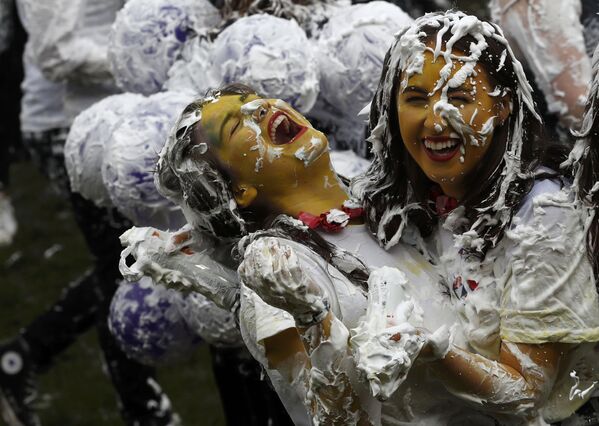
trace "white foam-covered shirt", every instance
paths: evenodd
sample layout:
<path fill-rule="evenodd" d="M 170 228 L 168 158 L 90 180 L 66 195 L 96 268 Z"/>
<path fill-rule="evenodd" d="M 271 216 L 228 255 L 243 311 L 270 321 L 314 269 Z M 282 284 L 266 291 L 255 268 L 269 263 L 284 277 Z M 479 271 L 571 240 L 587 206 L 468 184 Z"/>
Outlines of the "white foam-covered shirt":
<path fill-rule="evenodd" d="M 591 62 L 585 51 L 584 28 L 581 22 L 581 0 L 491 0 L 490 5 L 494 20 L 502 27 L 511 44 L 534 73 L 535 80 L 545 96 L 549 112 L 556 113 L 565 123 L 574 124 L 581 119 L 582 107 L 586 93 L 591 81 Z"/>
<path fill-rule="evenodd" d="M 436 282 L 436 276 L 430 265 L 422 255 L 412 247 L 400 243 L 388 251 L 383 250 L 372 236 L 365 225 L 347 227 L 338 233 L 320 233 L 328 242 L 357 256 L 370 268 L 386 266 L 396 267 L 405 273 L 408 283 L 418 285 L 424 281 L 429 283 Z M 293 241 L 282 239 L 280 244 L 286 244 L 292 247 L 300 259 L 303 271 L 327 290 L 332 310 L 348 329 L 355 327 L 366 312 L 367 301 L 365 295 L 359 291 L 335 268 L 330 265 L 305 246 Z M 295 328 L 295 321 L 289 313 L 266 304 L 254 291 L 242 285 L 240 319 L 242 335 L 247 346 L 254 357 L 264 366 L 268 367 L 263 344 L 264 340 L 290 328 Z M 310 425 L 311 421 L 303 404 L 301 384 L 290 385 L 277 371 L 267 368 L 267 372 L 275 389 L 296 425 Z M 371 419 L 380 424 L 380 414 L 385 411 L 372 397 L 362 397 L 361 403 L 368 408 Z M 354 390 L 362 394 L 367 393 L 368 384 L 364 382 L 357 385 Z"/>
<path fill-rule="evenodd" d="M 451 232 L 440 223 L 437 229 L 427 240 L 442 273 L 459 314 L 469 348 L 491 359 L 498 359 L 501 341 L 530 344 L 557 342 L 579 345 L 561 361 L 557 382 L 542 413 L 546 420 L 553 421 L 565 417 L 585 401 L 569 398 L 569 391 L 576 383 L 568 374 L 575 369 L 583 387 L 599 377 L 599 371 L 595 372 L 596 357 L 589 350 L 599 339 L 599 304 L 591 267 L 586 255 L 585 224 L 582 216 L 567 189 L 561 189 L 558 182 L 549 179 L 536 182 L 530 193 L 526 196 L 511 225 L 496 248 L 489 250 L 483 261 L 463 255 Z"/>
<path fill-rule="evenodd" d="M 28 41 L 33 59 L 46 78 L 58 82 L 66 80 L 65 111 L 70 124 L 78 113 L 106 96 L 118 92 L 110 71 L 107 55 L 108 36 L 117 12 L 124 4 L 123 0 L 94 1 L 90 0 L 20 0 L 21 12 L 28 16 L 30 32 Z"/>
<path fill-rule="evenodd" d="M 68 126 L 64 108 L 65 82 L 52 82 L 44 76 L 34 60 L 30 38 L 26 44 L 23 56 L 23 63 L 24 77 L 21 84 L 22 92 L 20 118 L 21 131 L 26 132 L 40 132 Z M 20 20 L 30 37 L 35 37 L 35 32 L 39 29 L 34 25 L 30 25 L 28 13 L 26 12 L 31 10 L 25 6 L 24 0 L 17 0 L 16 4 Z"/>

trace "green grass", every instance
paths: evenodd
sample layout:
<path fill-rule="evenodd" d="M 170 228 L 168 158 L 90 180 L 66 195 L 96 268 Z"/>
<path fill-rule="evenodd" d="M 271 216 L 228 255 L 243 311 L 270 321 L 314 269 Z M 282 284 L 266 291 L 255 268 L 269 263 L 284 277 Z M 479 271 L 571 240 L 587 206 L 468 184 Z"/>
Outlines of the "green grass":
<path fill-rule="evenodd" d="M 90 266 L 90 260 L 82 238 L 74 222 L 67 203 L 53 193 L 47 182 L 29 162 L 14 164 L 11 171 L 11 194 L 19 226 L 17 237 L 10 247 L 0 249 L 0 339 L 10 338 L 55 301 L 64 287 Z M 95 328 L 82 335 L 68 350 L 58 356 L 53 367 L 39 378 L 39 390 L 50 402 L 39 412 L 44 426 L 68 426 L 72 425 L 101 426 L 122 424 L 117 408 L 115 393 L 107 376 L 103 373 L 101 358 Z M 223 414 L 213 376 L 207 346 L 202 346 L 188 362 L 160 368 L 158 380 L 169 396 L 184 425 L 224 426 Z M 44 258 L 44 251 L 57 244 L 63 248 L 49 258 Z"/>

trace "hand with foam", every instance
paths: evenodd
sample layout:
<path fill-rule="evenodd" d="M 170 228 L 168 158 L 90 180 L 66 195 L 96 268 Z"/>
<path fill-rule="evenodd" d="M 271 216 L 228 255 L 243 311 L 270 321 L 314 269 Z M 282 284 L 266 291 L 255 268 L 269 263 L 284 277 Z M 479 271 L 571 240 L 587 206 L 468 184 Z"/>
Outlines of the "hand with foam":
<path fill-rule="evenodd" d="M 128 280 L 137 280 L 144 276 L 149 276 L 157 283 L 183 291 L 193 291 L 201 294 L 221 308 L 231 310 L 238 300 L 239 286 L 236 273 L 214 259 L 215 248 L 210 241 L 201 240 L 190 227 L 185 227 L 175 233 L 161 231 L 151 227 L 141 228 L 133 227 L 124 233 L 120 238 L 121 244 L 126 248 L 122 251 L 119 266 L 122 275 Z M 130 267 L 126 262 L 128 256 L 132 256 L 136 260 Z"/>
<path fill-rule="evenodd" d="M 252 242 L 246 249 L 243 260 L 238 269 L 239 276 L 242 282 L 256 292 L 266 303 L 286 311 L 293 315 L 298 326 L 306 327 L 322 321 L 326 316 L 329 310 L 329 303 L 322 289 L 311 277 L 306 274 L 294 249 L 288 245 L 280 244 L 278 239 L 270 237 L 265 237 Z"/>

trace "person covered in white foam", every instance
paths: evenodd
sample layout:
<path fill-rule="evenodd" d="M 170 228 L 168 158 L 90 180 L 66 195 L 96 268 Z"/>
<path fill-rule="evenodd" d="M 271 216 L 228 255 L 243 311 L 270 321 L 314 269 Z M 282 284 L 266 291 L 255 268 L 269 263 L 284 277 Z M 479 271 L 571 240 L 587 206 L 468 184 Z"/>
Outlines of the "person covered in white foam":
<path fill-rule="evenodd" d="M 595 50 L 592 61 L 593 69 L 593 78 L 586 105 L 581 127 L 579 132 L 574 132 L 577 141 L 569 156 L 568 161 L 563 164 L 566 169 L 571 168 L 574 176 L 573 188 L 576 194 L 576 198 L 585 212 L 587 224 L 586 244 L 588 253 L 594 272 L 595 285 L 598 286 L 599 270 L 599 253 L 596 248 L 599 240 L 599 216 L 597 212 L 599 205 L 598 191 L 599 187 L 599 176 L 598 149 L 599 121 L 597 117 L 597 113 L 599 106 L 599 45 Z M 593 422 L 597 415 L 597 392 L 593 387 L 593 398 L 580 408 L 573 417 L 579 422 Z"/>
<path fill-rule="evenodd" d="M 352 192 L 363 200 L 368 228 L 383 247 L 390 248 L 401 241 L 415 243 L 437 265 L 456 304 L 468 345 L 452 345 L 444 358 L 429 363 L 429 370 L 447 390 L 492 421 L 510 424 L 563 420 L 588 398 L 597 378 L 586 352 L 599 340 L 599 305 L 584 245 L 584 220 L 567 190 L 563 190 L 559 173 L 540 165 L 557 166 L 547 154 L 548 142 L 543 140 L 529 85 L 500 28 L 459 12 L 425 15 L 398 36 L 388 54 L 369 117 L 374 159 L 369 170 L 353 182 Z M 463 424 L 473 419 L 445 416 L 444 424 Z M 568 391 L 579 387 L 576 397 L 568 398 Z M 575 370 L 576 380 L 569 374 Z"/>
<path fill-rule="evenodd" d="M 430 303 L 436 296 L 436 306 L 441 312 L 444 303 L 427 261 L 414 249 L 403 245 L 390 253 L 383 252 L 359 222 L 359 208 L 348 202 L 348 195 L 331 168 L 326 138 L 283 101 L 259 98 L 247 88 L 238 86 L 213 93 L 186 109 L 161 155 L 156 185 L 166 195 L 181 205 L 193 230 L 183 237 L 169 238 L 167 234 L 150 229 L 135 229 L 122 236 L 128 246 L 123 255 L 133 254 L 137 260 L 135 264 L 121 268 L 125 274 L 134 277 L 141 271 L 165 283 L 202 292 L 221 306 L 235 310 L 240 297 L 240 322 L 245 341 L 255 357 L 262 362 L 296 424 L 311 424 L 310 416 L 321 422 L 341 421 L 350 424 L 361 421 L 379 423 L 380 406 L 357 379 L 348 345 L 348 329 L 358 326 L 367 308 L 366 283 L 370 271 L 356 256 L 365 257 L 372 266 L 398 266 L 405 272 L 387 273 L 399 293 L 407 282 L 429 290 L 421 299 Z M 236 251 L 243 263 L 239 273 L 244 284 L 240 289 L 234 271 L 214 261 L 220 258 L 209 241 L 216 236 L 223 245 L 227 240 L 234 242 L 252 230 L 265 228 L 267 217 L 281 213 L 298 217 L 306 223 L 283 217 L 277 219 L 271 228 L 253 233 L 238 245 Z M 386 381 L 396 385 L 404 379 L 413 358 L 426 340 L 413 327 L 405 333 L 413 337 L 414 347 L 405 360 L 389 367 L 398 374 Z M 299 335 L 323 332 L 322 336 L 305 347 Z M 396 333 L 388 330 L 385 319 L 379 330 L 389 337 Z M 315 234 L 309 227 L 341 232 Z M 275 268 L 274 274 L 269 281 L 269 268 Z M 283 271 L 292 271 L 294 280 Z M 274 306 L 286 308 L 292 315 Z M 375 381 L 386 380 L 381 374 Z M 328 339 L 330 327 L 335 330 Z M 302 404 L 307 399 L 308 411 Z"/>

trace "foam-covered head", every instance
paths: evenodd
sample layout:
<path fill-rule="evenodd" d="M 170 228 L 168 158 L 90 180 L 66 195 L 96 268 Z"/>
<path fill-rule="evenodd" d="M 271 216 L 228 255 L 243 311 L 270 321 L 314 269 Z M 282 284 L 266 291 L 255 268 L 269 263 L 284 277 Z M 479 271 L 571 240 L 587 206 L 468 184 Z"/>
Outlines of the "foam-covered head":
<path fill-rule="evenodd" d="M 64 150 L 65 163 L 70 180 L 72 191 L 80 193 L 83 197 L 93 202 L 100 207 L 111 207 L 112 203 L 102 180 L 101 170 L 105 147 L 111 139 L 113 131 L 117 128 L 124 118 L 137 109 L 145 100 L 144 96 L 128 93 L 109 96 L 85 110 L 76 117 L 70 129 Z"/>
<path fill-rule="evenodd" d="M 267 15 L 255 15 L 240 19 L 226 29 L 216 38 L 212 54 L 213 62 L 212 73 L 222 79 L 221 84 L 242 83 L 250 85 L 267 98 L 282 99 L 304 113 L 309 111 L 313 106 L 319 91 L 318 70 L 315 54 L 304 32 L 295 21 L 291 21 Z"/>
<path fill-rule="evenodd" d="M 188 96 L 173 92 L 164 92 L 150 96 L 133 111 L 128 114 L 114 130 L 110 142 L 105 148 L 102 166 L 102 179 L 113 204 L 121 213 L 140 226 L 151 226 L 163 229 L 177 229 L 185 223 L 179 207 L 161 195 L 156 188 L 154 182 L 154 174 L 159 155 L 176 120 L 179 112 L 191 100 Z"/>
<path fill-rule="evenodd" d="M 119 286 L 111 302 L 108 320 L 110 330 L 122 350 L 130 357 L 143 364 L 153 366 L 177 361 L 189 356 L 201 341 L 200 337 L 189 327 L 183 313 L 187 309 L 185 297 L 178 291 L 167 289 L 163 286 L 153 284 L 150 278 L 145 277 L 138 282 L 124 283 Z"/>
<path fill-rule="evenodd" d="M 342 9 L 335 13 L 321 31 L 317 45 L 319 66 L 321 76 L 320 85 L 321 96 L 353 119 L 362 108 L 372 100 L 383 65 L 385 54 L 393 41 L 393 37 L 399 30 L 413 22 L 412 18 L 395 5 L 384 1 L 376 1 L 366 4 L 361 4 Z"/>
<path fill-rule="evenodd" d="M 164 84 L 164 88 L 172 91 L 187 92 L 195 94 L 205 93 L 209 88 L 219 86 L 220 76 L 213 75 L 211 62 L 212 58 L 213 43 L 207 39 L 202 37 L 197 37 L 188 42 L 183 48 L 180 53 L 179 58 L 168 71 L 168 78 Z"/>
<path fill-rule="evenodd" d="M 459 12 L 448 12 L 424 15 L 399 34 L 386 56 L 382 75 L 371 106 L 370 119 L 370 141 L 373 145 L 374 161 L 367 173 L 354 181 L 352 189 L 355 195 L 366 200 L 367 220 L 372 230 L 383 244 L 390 246 L 396 244 L 412 214 L 420 215 L 421 223 L 435 219 L 429 201 L 432 183 L 406 151 L 398 118 L 398 96 L 409 89 L 410 79 L 423 75 L 426 53 L 444 64 L 431 78 L 436 82 L 431 92 L 440 98 L 432 106 L 432 119 L 439 121 L 434 131 L 454 133 L 464 147 L 481 143 L 492 129 L 491 147 L 468 177 L 468 181 L 482 183 L 468 189 L 466 196 L 460 201 L 471 210 L 470 224 L 482 238 L 488 238 L 490 244 L 496 243 L 531 180 L 531 169 L 537 154 L 540 119 L 535 111 L 530 88 L 520 65 L 498 26 Z M 502 104 L 509 98 L 505 120 L 494 118 L 489 125 L 479 129 L 471 123 L 472 115 L 466 122 L 461 106 L 449 101 L 449 94 L 475 80 L 477 65 L 485 70 L 493 87 L 488 94 Z"/>
<path fill-rule="evenodd" d="M 277 203 L 294 191 L 297 195 L 301 190 L 316 184 L 325 185 L 329 177 L 329 187 L 335 186 L 334 177 L 325 176 L 327 172 L 332 175 L 327 139 L 298 112 L 281 100 L 260 98 L 247 86 L 235 85 L 209 94 L 188 106 L 184 111 L 160 156 L 156 185 L 163 194 L 181 205 L 189 223 L 195 227 L 218 237 L 239 237 L 247 232 L 248 220 L 258 225 L 270 214 L 278 214 L 286 209 Z"/>
<path fill-rule="evenodd" d="M 119 12 L 112 28 L 109 49 L 109 58 L 112 70 L 119 87 L 125 91 L 140 93 L 148 95 L 159 91 L 166 80 L 168 71 L 175 61 L 184 44 L 198 33 L 216 26 L 220 21 L 218 10 L 207 0 L 129 0 Z"/>

